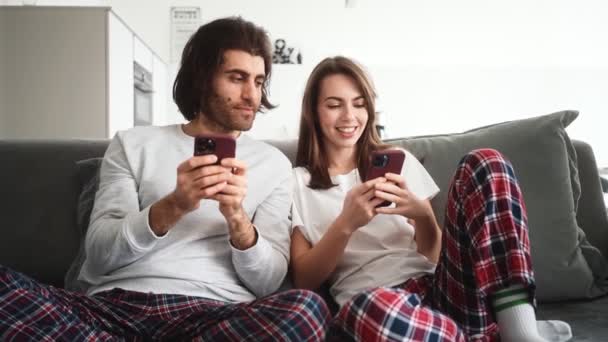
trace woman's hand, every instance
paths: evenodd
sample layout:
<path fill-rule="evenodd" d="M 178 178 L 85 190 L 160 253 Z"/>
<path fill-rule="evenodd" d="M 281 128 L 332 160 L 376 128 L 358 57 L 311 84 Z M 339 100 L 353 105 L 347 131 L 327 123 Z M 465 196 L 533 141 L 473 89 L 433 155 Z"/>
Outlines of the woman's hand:
<path fill-rule="evenodd" d="M 350 234 L 359 228 L 369 223 L 376 214 L 374 208 L 384 201 L 378 198 L 374 198 L 375 186 L 382 183 L 387 182 L 386 178 L 380 177 L 355 186 L 348 192 L 345 198 L 342 211 L 336 220 L 342 223 L 340 226 L 346 228 Z"/>
<path fill-rule="evenodd" d="M 374 184 L 374 197 L 395 203 L 395 207 L 380 207 L 375 209 L 376 213 L 387 214 L 398 214 L 415 221 L 426 218 L 433 214 L 431 207 L 426 199 L 420 199 L 408 189 L 404 179 L 401 175 L 390 173 L 385 174 L 386 182 Z"/>

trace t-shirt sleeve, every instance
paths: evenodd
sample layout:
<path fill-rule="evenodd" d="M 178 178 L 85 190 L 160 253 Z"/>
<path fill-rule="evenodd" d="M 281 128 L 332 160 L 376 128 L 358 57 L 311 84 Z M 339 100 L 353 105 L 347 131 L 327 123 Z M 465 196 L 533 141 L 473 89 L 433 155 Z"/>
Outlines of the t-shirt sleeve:
<path fill-rule="evenodd" d="M 440 190 L 430 175 L 414 155 L 405 150 L 406 156 L 401 175 L 404 177 L 407 186 L 419 199 L 432 199 Z"/>
<path fill-rule="evenodd" d="M 293 191 L 293 198 L 291 212 L 292 230 L 297 227 L 309 243 L 313 242 L 309 231 L 310 227 L 303 220 L 304 215 L 303 211 L 306 204 L 304 199 L 307 188 L 307 181 L 305 175 L 307 175 L 307 171 L 302 168 L 294 168 L 293 171 L 294 186 Z"/>

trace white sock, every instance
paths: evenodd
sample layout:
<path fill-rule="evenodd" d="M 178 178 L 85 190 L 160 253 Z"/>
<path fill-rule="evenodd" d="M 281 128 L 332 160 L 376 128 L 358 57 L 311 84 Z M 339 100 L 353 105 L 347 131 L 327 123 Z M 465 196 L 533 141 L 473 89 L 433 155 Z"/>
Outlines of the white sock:
<path fill-rule="evenodd" d="M 492 305 L 495 311 L 498 326 L 502 342 L 520 342 L 524 341 L 531 342 L 544 342 L 548 341 L 541 337 L 537 328 L 536 319 L 534 308 L 529 302 L 528 291 L 521 284 L 504 289 L 493 294 L 492 299 Z"/>
<path fill-rule="evenodd" d="M 540 336 L 538 329 L 537 330 L 536 318 L 533 306 L 529 304 L 519 304 L 497 312 L 496 315 L 502 342 L 521 342 L 525 341 L 534 342 L 546 342 L 547 340 Z"/>

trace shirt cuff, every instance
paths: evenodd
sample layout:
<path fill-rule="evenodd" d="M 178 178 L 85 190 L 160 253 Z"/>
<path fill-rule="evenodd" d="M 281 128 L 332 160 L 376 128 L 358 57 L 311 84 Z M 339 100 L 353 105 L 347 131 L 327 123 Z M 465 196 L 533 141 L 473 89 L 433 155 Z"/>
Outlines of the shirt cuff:
<path fill-rule="evenodd" d="M 259 233 L 257 226 L 253 225 L 257 236 L 257 240 L 255 244 L 249 248 L 244 250 L 240 250 L 236 248 L 229 242 L 231 247 L 233 263 L 242 267 L 247 268 L 252 268 L 261 265 L 265 264 L 264 261 L 267 257 L 269 253 L 269 249 L 272 248 L 267 240 L 264 239 Z"/>
<path fill-rule="evenodd" d="M 126 227 L 124 227 L 125 237 L 131 246 L 138 250 L 147 250 L 153 247 L 160 240 L 168 236 L 170 232 L 162 236 L 157 236 L 152 230 L 149 224 L 149 213 L 151 206 L 149 206 L 138 213 L 130 215 L 127 220 L 125 220 Z"/>

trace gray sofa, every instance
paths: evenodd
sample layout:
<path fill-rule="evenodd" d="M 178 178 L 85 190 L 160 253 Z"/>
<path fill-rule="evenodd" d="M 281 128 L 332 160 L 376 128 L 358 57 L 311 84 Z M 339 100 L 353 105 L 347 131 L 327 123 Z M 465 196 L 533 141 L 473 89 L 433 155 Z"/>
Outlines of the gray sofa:
<path fill-rule="evenodd" d="M 83 182 L 74 163 L 80 160 L 103 156 L 109 141 L 73 140 L 0 140 L 0 188 L 2 192 L 0 199 L 1 236 L 0 241 L 0 263 L 30 276 L 45 283 L 60 287 L 64 285 L 64 276 L 77 252 L 82 235 L 76 223 L 78 200 Z M 560 319 L 571 323 L 575 341 L 608 341 L 608 297 L 602 296 L 602 292 L 592 291 L 581 296 L 565 295 L 563 301 L 556 297 L 561 295 L 546 288 L 553 286 L 558 288 L 562 285 L 558 277 L 555 284 L 542 286 L 547 300 L 539 305 L 539 317 L 547 319 Z M 580 195 L 576 219 L 580 227 L 584 228 L 593 225 L 593 229 L 585 230 L 588 239 L 601 249 L 602 254 L 608 254 L 608 221 L 601 191 L 600 180 L 591 147 L 582 141 L 572 141 L 572 148 L 576 156 L 575 165 L 580 183 Z M 434 178 L 441 177 L 434 168 L 449 159 L 453 169 L 458 156 L 448 156 L 449 152 L 441 149 L 442 144 L 459 145 L 452 140 L 471 136 L 471 131 L 458 135 L 450 135 L 391 140 L 393 144 L 405 146 L 411 150 L 427 167 Z M 275 141 L 274 144 L 293 160 L 295 149 L 295 141 Z M 542 265 L 542 256 L 534 254 L 536 241 L 532 238 L 533 262 Z M 526 185 L 527 174 L 519 173 L 524 191 L 535 185 Z M 434 159 L 424 151 L 429 146 L 437 150 Z M 444 180 L 437 183 L 445 190 Z M 483 136 L 476 144 L 485 144 Z M 497 131 L 489 131 L 490 136 L 495 136 Z M 468 148 L 467 144 L 460 142 L 461 147 Z M 508 151 L 513 143 L 503 148 Z M 474 131 L 475 137 L 479 137 L 479 131 Z M 534 231 L 531 218 L 531 236 Z M 439 214 L 443 208 L 436 208 Z M 541 174 L 552 170 L 542 170 Z"/>

